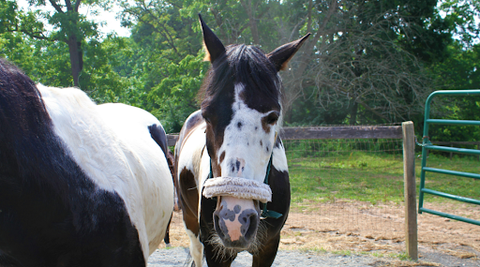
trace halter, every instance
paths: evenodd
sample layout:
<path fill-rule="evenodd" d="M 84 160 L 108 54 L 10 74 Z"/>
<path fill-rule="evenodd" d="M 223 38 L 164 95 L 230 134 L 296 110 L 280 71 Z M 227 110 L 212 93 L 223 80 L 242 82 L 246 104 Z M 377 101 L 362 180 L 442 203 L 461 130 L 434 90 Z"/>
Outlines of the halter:
<path fill-rule="evenodd" d="M 267 210 L 267 203 L 265 203 L 271 200 L 268 200 L 263 203 L 263 207 L 261 215 L 262 218 L 272 218 L 277 219 L 284 215 L 275 211 L 269 210 Z M 270 173 L 272 163 L 273 153 L 274 152 L 272 152 L 267 168 L 265 178 L 263 183 L 270 193 L 271 195 L 271 190 L 268 183 L 268 177 Z M 212 179 L 213 177 L 211 158 L 210 160 L 210 171 L 207 180 Z M 248 192 L 251 193 L 261 194 L 262 189 L 258 189 L 260 190 L 252 190 L 255 192 Z M 210 193 L 208 194 L 208 197 L 205 194 L 205 191 L 203 194 L 206 198 L 211 197 L 215 197 Z M 258 182 L 250 180 L 247 181 L 258 186 Z M 246 180 L 248 179 L 243 179 Z"/>
<path fill-rule="evenodd" d="M 272 218 L 277 219 L 284 215 L 275 211 L 269 210 L 267 210 L 267 203 L 264 203 L 263 205 L 263 209 L 261 215 L 261 217 L 266 218 Z M 273 151 L 269 161 L 267 168 L 266 175 L 263 183 L 268 185 L 268 177 L 270 173 L 272 163 L 273 153 Z"/>

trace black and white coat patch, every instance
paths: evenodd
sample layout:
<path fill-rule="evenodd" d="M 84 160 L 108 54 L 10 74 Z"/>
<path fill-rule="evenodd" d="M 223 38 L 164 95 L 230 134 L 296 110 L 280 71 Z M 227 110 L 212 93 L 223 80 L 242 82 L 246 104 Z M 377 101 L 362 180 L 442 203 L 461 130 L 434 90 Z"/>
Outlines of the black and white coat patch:
<path fill-rule="evenodd" d="M 164 131 L 159 121 L 146 111 L 120 104 L 96 105 L 81 90 L 70 88 L 61 89 L 38 85 L 38 89 L 30 79 L 11 65 L 2 60 L 0 64 L 0 266 L 146 266 L 147 258 L 156 248 L 162 239 L 173 208 L 173 185 L 165 154 L 157 143 L 152 139 L 153 131 Z"/>

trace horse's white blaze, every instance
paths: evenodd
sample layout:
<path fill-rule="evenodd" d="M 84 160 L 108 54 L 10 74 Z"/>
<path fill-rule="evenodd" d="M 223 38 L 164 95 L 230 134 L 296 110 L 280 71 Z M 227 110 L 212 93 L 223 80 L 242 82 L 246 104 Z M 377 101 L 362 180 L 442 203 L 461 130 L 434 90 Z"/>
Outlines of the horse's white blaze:
<path fill-rule="evenodd" d="M 47 109 L 52 120 L 55 132 L 80 167 L 99 188 L 116 193 L 124 200 L 130 219 L 137 229 L 145 260 L 157 248 L 148 244 L 158 244 L 165 234 L 161 229 L 165 229 L 170 217 L 170 212 L 173 208 L 173 183 L 169 177 L 162 177 L 165 173 L 170 173 L 167 162 L 161 149 L 150 136 L 147 126 L 154 124 L 161 125 L 152 115 L 142 110 L 131 107 L 127 110 L 125 105 L 104 105 L 98 106 L 88 98 L 86 94 L 80 90 L 72 88 L 62 89 L 38 85 Z M 147 179 L 148 176 L 153 177 L 159 177 L 159 179 Z M 142 153 L 136 153 L 132 151 L 142 151 Z"/>
<path fill-rule="evenodd" d="M 265 176 L 268 162 L 271 155 L 278 126 L 272 124 L 268 133 L 262 128 L 262 118 L 270 113 L 261 113 L 254 109 L 249 108 L 240 95 L 244 89 L 244 85 L 240 83 L 235 85 L 235 100 L 232 106 L 233 111 L 232 120 L 225 130 L 223 143 L 216 154 L 221 155 L 225 153 L 224 159 L 220 163 L 220 156 L 218 158 L 218 164 L 220 164 L 222 172 L 221 176 L 232 177 L 240 177 L 254 180 L 263 183 Z M 232 168 L 238 160 L 240 169 Z"/>

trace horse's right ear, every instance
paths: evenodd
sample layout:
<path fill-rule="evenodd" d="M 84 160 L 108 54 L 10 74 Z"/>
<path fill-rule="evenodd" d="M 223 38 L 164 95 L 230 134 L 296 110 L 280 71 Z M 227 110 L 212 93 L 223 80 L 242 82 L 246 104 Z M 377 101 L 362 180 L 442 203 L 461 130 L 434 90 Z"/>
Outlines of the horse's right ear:
<path fill-rule="evenodd" d="M 224 54 L 226 51 L 224 46 L 222 43 L 209 27 L 206 25 L 202 18 L 200 14 L 199 15 L 199 19 L 201 24 L 203 35 L 203 40 L 206 51 L 205 61 L 209 61 L 212 63 L 220 56 Z"/>

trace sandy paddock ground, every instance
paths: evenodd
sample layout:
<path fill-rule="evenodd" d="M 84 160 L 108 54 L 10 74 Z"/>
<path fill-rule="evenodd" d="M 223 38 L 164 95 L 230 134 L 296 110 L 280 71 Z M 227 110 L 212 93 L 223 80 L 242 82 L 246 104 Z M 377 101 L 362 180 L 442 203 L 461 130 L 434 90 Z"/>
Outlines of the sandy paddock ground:
<path fill-rule="evenodd" d="M 298 211 L 291 211 L 287 222 L 282 231 L 281 250 L 299 250 L 340 253 L 364 253 L 384 257 L 405 253 L 404 207 L 400 205 L 372 205 L 365 203 L 336 201 L 336 203 L 303 205 L 306 209 Z M 424 213 L 418 215 L 418 230 L 419 254 L 436 251 L 464 259 L 480 260 L 480 227 L 475 225 Z M 436 210 L 455 214 L 473 219 L 480 220 L 480 207 L 471 205 L 455 203 L 444 203 L 440 204 L 429 204 L 424 207 Z M 184 229 L 181 212 L 177 210 L 174 214 L 170 230 L 171 246 L 188 247 L 189 241 Z M 161 243 L 160 248 L 164 248 L 165 244 Z M 416 265 L 410 262 L 409 266 Z"/>

